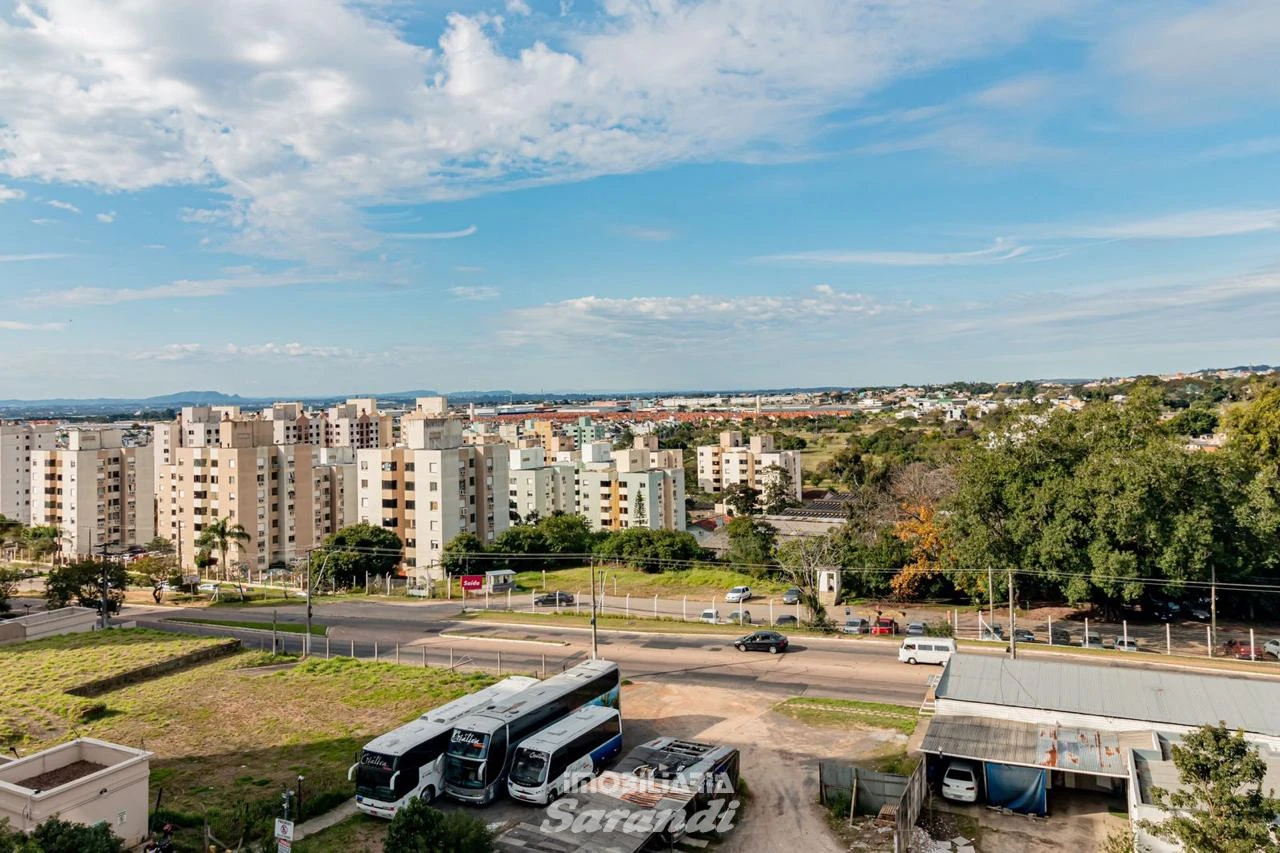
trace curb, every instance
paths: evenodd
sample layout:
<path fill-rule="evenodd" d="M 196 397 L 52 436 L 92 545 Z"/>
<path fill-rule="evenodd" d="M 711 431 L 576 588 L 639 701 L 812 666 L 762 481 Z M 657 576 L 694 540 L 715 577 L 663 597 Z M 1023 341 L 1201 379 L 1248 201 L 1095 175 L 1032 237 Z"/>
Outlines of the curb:
<path fill-rule="evenodd" d="M 306 637 L 306 631 L 301 632 L 273 630 L 269 627 L 265 628 L 253 628 L 222 623 L 196 622 L 183 619 L 169 618 L 154 621 L 172 622 L 181 625 L 188 625 L 196 627 L 237 631 L 247 631 L 266 634 L 286 634 Z M 319 637 L 328 638 L 330 628 L 326 626 L 324 634 L 320 635 L 312 634 L 313 637 Z"/>
<path fill-rule="evenodd" d="M 565 642 L 545 640 L 536 640 L 481 636 L 445 632 L 441 632 L 438 636 L 463 641 L 476 641 L 499 642 L 532 644 L 545 646 L 564 647 L 570 645 Z"/>

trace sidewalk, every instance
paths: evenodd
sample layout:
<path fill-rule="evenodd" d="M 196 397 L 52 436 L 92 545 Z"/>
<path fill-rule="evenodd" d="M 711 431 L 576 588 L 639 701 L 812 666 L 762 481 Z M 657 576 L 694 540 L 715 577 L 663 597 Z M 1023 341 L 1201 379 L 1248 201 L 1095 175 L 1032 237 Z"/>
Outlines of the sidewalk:
<path fill-rule="evenodd" d="M 295 826 L 294 831 L 294 841 L 299 840 L 326 830 L 358 814 L 354 799 L 349 799 L 330 811 Z"/>

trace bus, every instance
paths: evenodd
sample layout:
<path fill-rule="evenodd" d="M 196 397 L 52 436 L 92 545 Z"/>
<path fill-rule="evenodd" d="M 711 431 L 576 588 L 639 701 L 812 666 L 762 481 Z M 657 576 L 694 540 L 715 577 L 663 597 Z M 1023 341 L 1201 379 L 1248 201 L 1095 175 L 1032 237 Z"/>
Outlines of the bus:
<path fill-rule="evenodd" d="M 524 691 L 541 683 L 534 677 L 512 677 L 441 706 L 404 725 L 369 742 L 354 765 L 349 769 L 348 780 L 355 782 L 357 809 L 369 815 L 389 819 L 412 800 L 419 797 L 429 801 L 442 791 L 443 757 L 455 723 L 474 711 L 505 702 Z"/>
<path fill-rule="evenodd" d="M 445 757 L 444 774 L 445 792 L 452 798 L 465 803 L 486 804 L 494 800 L 506 787 L 507 778 L 516 749 L 526 738 L 579 709 L 592 704 L 618 708 L 620 679 L 617 663 L 593 659 L 577 665 L 532 687 L 507 701 L 478 711 L 457 722 L 450 738 Z"/>
<path fill-rule="evenodd" d="M 508 792 L 514 799 L 545 805 L 594 777 L 605 764 L 620 754 L 622 746 L 621 715 L 617 709 L 600 706 L 591 706 L 579 710 L 526 739 L 516 748 L 508 778 Z"/>

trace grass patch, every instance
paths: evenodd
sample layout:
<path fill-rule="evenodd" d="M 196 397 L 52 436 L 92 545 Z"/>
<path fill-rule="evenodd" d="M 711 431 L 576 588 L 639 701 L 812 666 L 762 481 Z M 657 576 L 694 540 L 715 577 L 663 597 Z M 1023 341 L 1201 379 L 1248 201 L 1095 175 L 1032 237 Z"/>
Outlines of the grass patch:
<path fill-rule="evenodd" d="M 786 700 L 773 707 L 774 711 L 810 725 L 845 727 L 854 725 L 898 731 L 908 736 L 914 732 L 918 722 L 918 715 L 914 709 L 902 706 L 862 701 L 801 697 Z"/>
<path fill-rule="evenodd" d="M 724 593 L 734 586 L 747 585 L 758 595 L 779 596 L 789 587 L 789 583 L 769 578 L 763 578 L 726 568 L 691 568 L 651 574 L 624 567 L 604 567 L 597 570 L 597 583 L 602 582 L 603 593 L 608 596 L 651 597 L 655 595 L 665 598 L 688 596 L 708 600 L 713 597 L 722 607 Z M 590 596 L 590 567 L 549 569 L 546 573 L 546 591 L 581 592 L 586 601 Z M 517 572 L 516 583 L 525 591 L 543 591 L 543 574 L 540 570 Z"/>
<path fill-rule="evenodd" d="M 0 647 L 0 683 L 3 687 L 4 702 L 0 702 L 0 745 L 7 747 L 61 741 L 71 727 L 110 717 L 110 699 L 74 697 L 64 691 L 91 681 L 107 678 L 144 666 L 157 663 L 224 642 L 225 638 L 200 638 L 140 629 L 73 634 L 25 643 Z"/>
<path fill-rule="evenodd" d="M 234 628 L 266 630 L 271 630 L 270 624 L 259 621 L 244 621 L 222 620 L 189 617 L 170 618 L 166 621 Z M 305 624 L 291 623 L 277 623 L 275 627 L 276 632 L 299 634 L 307 633 Z M 311 634 L 321 636 L 325 636 L 327 632 L 327 626 L 313 622 Z"/>
<path fill-rule="evenodd" d="M 383 844 L 389 822 L 362 814 L 361 813 L 315 835 L 296 841 L 291 848 L 296 853 L 347 853 L 351 851 L 361 851 L 361 853 L 376 853 L 383 850 Z"/>
<path fill-rule="evenodd" d="M 922 759 L 918 756 L 908 756 L 905 749 L 864 762 L 867 768 L 876 772 L 904 776 L 910 776 Z"/>

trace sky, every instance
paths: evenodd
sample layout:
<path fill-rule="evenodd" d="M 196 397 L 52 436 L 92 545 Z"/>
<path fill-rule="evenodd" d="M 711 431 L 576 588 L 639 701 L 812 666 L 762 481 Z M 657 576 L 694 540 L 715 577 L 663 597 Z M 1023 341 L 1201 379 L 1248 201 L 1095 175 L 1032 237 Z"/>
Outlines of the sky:
<path fill-rule="evenodd" d="M 0 398 L 142 396 L 197 388 L 256 396 L 501 389 L 522 391 L 804 387 L 1122 375 L 1280 361 L 1280 4 L 1272 0 L 500 0 L 218 0 L 0 0 Z"/>

